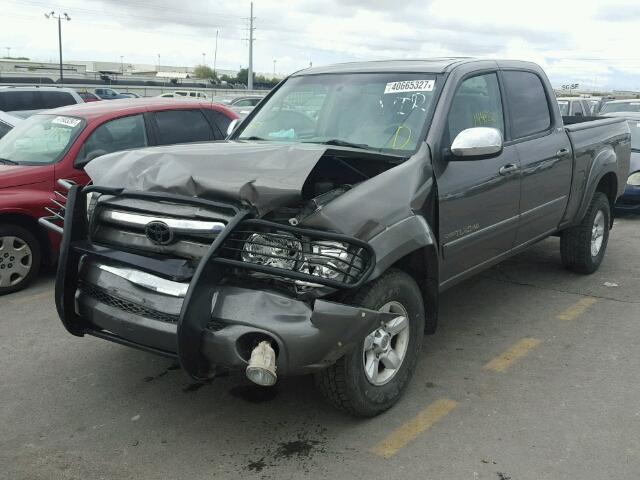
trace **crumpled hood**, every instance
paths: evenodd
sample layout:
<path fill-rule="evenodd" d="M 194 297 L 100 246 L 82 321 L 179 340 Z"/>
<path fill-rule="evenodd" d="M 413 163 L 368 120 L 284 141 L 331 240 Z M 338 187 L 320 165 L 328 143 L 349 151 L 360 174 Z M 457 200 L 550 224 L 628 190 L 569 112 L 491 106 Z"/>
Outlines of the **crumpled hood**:
<path fill-rule="evenodd" d="M 302 188 L 306 179 L 327 148 L 321 145 L 283 144 L 272 144 L 228 141 L 224 142 L 190 144 L 148 148 L 114 153 L 99 157 L 88 164 L 85 169 L 95 185 L 142 191 L 163 192 L 210 199 L 239 201 L 252 206 L 262 215 L 276 208 L 290 204 L 300 198 Z"/>
<path fill-rule="evenodd" d="M 53 174 L 53 165 L 36 166 L 16 165 L 8 165 L 0 164 L 0 189 L 16 187 L 40 183 L 52 180 Z"/>

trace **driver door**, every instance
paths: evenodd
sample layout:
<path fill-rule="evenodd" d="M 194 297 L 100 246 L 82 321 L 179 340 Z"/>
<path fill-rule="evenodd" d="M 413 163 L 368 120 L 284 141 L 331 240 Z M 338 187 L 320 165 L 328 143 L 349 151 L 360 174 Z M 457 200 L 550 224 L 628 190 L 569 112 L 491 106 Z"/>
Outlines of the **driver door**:
<path fill-rule="evenodd" d="M 465 129 L 477 127 L 490 127 L 500 129 L 504 139 L 505 125 L 501 90 L 496 71 L 471 77 L 461 82 L 454 96 L 448 116 L 443 142 L 446 151 L 442 154 L 438 176 L 439 214 L 439 228 L 442 247 L 441 277 L 444 283 L 454 283 L 502 256 L 513 248 L 518 224 L 520 187 L 519 160 L 515 146 L 505 145 L 503 151 L 495 157 L 480 159 L 455 158 L 450 152 L 451 145 L 456 136 Z"/>

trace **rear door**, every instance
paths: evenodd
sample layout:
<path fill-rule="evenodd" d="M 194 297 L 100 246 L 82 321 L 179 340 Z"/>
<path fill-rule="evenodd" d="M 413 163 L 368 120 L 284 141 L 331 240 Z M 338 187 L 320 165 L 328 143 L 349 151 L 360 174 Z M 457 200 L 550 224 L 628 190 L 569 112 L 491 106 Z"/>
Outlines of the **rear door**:
<path fill-rule="evenodd" d="M 447 118 L 443 140 L 444 152 L 438 175 L 439 215 L 440 236 L 443 246 L 441 277 L 444 282 L 452 281 L 500 257 L 513 247 L 517 227 L 520 187 L 516 146 L 506 146 L 500 155 L 490 158 L 469 160 L 453 159 L 447 152 L 458 133 L 469 128 L 485 126 L 499 129 L 504 135 L 505 125 L 502 97 L 498 74 L 494 72 L 487 72 L 464 79 L 456 89 Z"/>
<path fill-rule="evenodd" d="M 549 97 L 545 89 L 543 80 L 537 72 L 524 70 L 505 70 L 501 73 L 505 88 L 510 129 L 509 141 L 505 144 L 515 147 L 520 161 L 521 171 L 520 217 L 516 240 L 516 246 L 536 240 L 553 232 L 559 224 L 567 205 L 572 173 L 572 157 L 570 143 L 562 125 L 556 125 L 551 105 L 555 99 Z"/>

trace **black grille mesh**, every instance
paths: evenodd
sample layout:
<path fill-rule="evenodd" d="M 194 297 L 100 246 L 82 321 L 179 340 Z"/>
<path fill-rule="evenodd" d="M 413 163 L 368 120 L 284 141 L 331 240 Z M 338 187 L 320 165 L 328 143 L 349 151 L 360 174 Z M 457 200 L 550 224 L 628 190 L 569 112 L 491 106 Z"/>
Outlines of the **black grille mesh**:
<path fill-rule="evenodd" d="M 99 302 L 109 306 L 132 314 L 159 321 L 171 323 L 178 323 L 179 316 L 166 313 L 154 310 L 147 307 L 115 296 L 103 289 L 89 284 L 82 284 L 81 291 L 85 294 L 91 297 Z"/>

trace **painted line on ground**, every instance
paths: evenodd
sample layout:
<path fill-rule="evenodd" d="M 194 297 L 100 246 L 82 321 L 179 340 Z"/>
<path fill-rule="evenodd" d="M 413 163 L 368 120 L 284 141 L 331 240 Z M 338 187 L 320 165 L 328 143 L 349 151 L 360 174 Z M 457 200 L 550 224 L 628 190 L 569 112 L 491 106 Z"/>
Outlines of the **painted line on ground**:
<path fill-rule="evenodd" d="M 584 313 L 587 309 L 599 301 L 599 299 L 594 297 L 586 297 L 581 299 L 577 302 L 569 307 L 563 312 L 556 316 L 556 319 L 565 321 L 569 321 L 573 320 Z"/>
<path fill-rule="evenodd" d="M 451 412 L 457 406 L 457 402 L 451 399 L 443 398 L 434 402 L 418 413 L 415 417 L 399 427 L 373 447 L 372 452 L 378 456 L 387 459 L 392 457 L 401 449 L 413 441 L 433 425 Z"/>
<path fill-rule="evenodd" d="M 533 338 L 523 338 L 511 347 L 498 356 L 489 361 L 484 367 L 485 370 L 491 370 L 497 372 L 502 372 L 509 368 L 515 361 L 523 357 L 540 343 L 540 340 Z"/>

